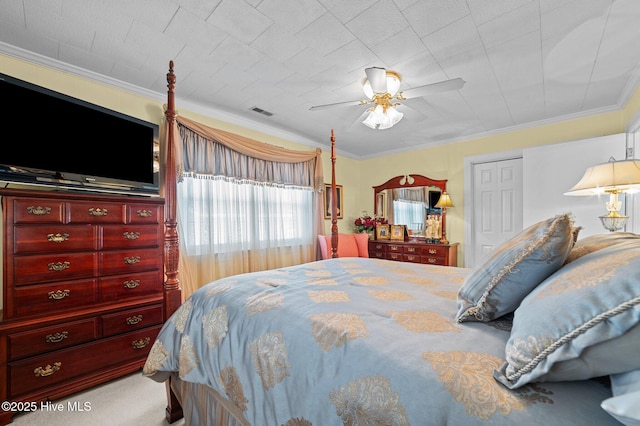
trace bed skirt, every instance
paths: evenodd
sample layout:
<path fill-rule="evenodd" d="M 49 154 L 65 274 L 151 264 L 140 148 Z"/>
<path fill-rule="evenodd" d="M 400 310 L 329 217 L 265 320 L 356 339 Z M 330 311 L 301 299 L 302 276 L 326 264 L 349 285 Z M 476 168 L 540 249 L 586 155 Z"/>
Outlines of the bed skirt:
<path fill-rule="evenodd" d="M 183 412 L 186 425 L 227 426 L 250 426 L 250 424 L 243 416 L 239 409 L 224 398 L 216 391 L 204 385 L 183 381 L 174 373 L 171 379 L 171 386 L 173 391 L 180 402 Z"/>

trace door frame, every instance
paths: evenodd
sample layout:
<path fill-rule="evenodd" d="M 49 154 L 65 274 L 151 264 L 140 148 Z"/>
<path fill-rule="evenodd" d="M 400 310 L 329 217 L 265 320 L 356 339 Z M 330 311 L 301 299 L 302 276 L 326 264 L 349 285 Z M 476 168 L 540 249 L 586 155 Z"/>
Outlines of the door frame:
<path fill-rule="evenodd" d="M 523 149 L 513 149 L 515 150 L 504 151 L 472 156 L 464 157 L 464 186 L 463 191 L 464 213 L 464 263 L 465 267 L 471 267 L 473 257 L 474 239 L 474 235 L 473 230 L 475 226 L 474 219 L 474 178 L 473 167 L 477 164 L 523 158 Z"/>

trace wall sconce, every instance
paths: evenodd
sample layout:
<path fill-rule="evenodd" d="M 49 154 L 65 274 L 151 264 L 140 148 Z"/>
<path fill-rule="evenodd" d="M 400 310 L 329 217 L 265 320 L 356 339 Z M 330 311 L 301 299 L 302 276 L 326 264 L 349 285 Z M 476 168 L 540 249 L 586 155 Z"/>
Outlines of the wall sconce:
<path fill-rule="evenodd" d="M 446 213 L 446 208 L 453 207 L 454 206 L 449 195 L 446 191 L 443 191 L 438 201 L 435 206 L 437 208 L 442 208 L 442 214 L 445 215 Z M 446 221 L 445 225 L 442 229 L 442 237 L 440 242 L 444 244 L 448 244 L 448 240 L 446 238 Z"/>
<path fill-rule="evenodd" d="M 609 194 L 609 200 L 606 204 L 607 214 L 599 217 L 604 227 L 611 232 L 619 231 L 627 224 L 628 216 L 619 213 L 622 204 L 619 199 L 619 195 L 627 192 L 637 192 L 640 188 L 640 161 L 633 159 L 616 161 L 612 156 L 608 162 L 592 166 L 587 169 L 579 182 L 567 192 L 563 195 L 576 196 L 587 196 L 603 194 Z"/>

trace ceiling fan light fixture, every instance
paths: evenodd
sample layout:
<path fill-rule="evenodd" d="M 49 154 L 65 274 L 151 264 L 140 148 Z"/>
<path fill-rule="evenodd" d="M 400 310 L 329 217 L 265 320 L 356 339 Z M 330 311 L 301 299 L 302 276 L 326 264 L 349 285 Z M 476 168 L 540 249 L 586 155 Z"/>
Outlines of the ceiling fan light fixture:
<path fill-rule="evenodd" d="M 381 105 L 377 105 L 374 109 L 370 111 L 366 119 L 361 123 L 375 130 L 384 130 L 392 127 L 400 121 L 403 117 L 403 113 L 397 111 L 394 107 L 390 107 L 385 110 Z"/>

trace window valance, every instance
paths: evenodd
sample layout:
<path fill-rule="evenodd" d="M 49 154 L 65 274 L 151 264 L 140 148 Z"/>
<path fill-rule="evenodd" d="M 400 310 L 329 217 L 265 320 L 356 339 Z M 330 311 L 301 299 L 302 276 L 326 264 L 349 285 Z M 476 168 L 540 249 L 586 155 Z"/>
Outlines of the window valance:
<path fill-rule="evenodd" d="M 176 119 L 183 146 L 176 149 L 176 165 L 179 181 L 182 172 L 219 175 L 265 182 L 311 187 L 318 191 L 323 190 L 323 172 L 321 156 L 322 152 L 319 148 L 314 151 L 297 151 L 267 144 L 229 132 L 213 128 L 186 118 L 178 116 Z M 287 163 L 285 167 L 278 167 L 278 163 Z"/>

